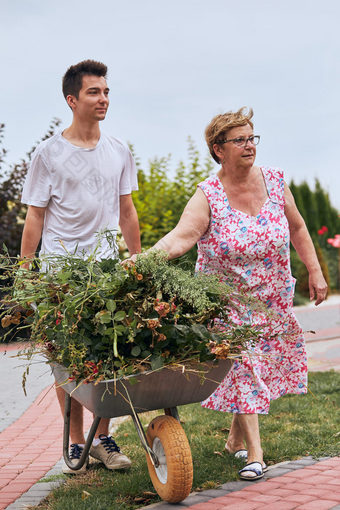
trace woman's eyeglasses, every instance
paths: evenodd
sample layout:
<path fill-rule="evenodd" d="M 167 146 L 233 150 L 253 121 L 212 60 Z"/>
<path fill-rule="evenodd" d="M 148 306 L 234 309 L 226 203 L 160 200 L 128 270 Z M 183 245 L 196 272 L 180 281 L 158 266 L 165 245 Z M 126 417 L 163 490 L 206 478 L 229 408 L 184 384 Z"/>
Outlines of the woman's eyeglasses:
<path fill-rule="evenodd" d="M 218 142 L 216 142 L 220 145 L 221 145 L 225 143 L 231 142 L 235 145 L 239 147 L 244 147 L 249 143 L 253 145 L 258 145 L 258 144 L 260 140 L 260 136 L 258 135 L 254 135 L 247 138 L 243 137 L 236 138 L 232 139 L 225 139 Z"/>

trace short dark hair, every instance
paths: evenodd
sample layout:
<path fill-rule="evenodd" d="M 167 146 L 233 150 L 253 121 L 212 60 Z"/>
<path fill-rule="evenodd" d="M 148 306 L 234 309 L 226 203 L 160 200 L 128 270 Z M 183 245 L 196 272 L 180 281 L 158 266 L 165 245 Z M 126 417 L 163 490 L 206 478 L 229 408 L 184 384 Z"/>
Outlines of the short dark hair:
<path fill-rule="evenodd" d="M 73 95 L 78 99 L 80 91 L 82 87 L 82 80 L 84 75 L 93 75 L 106 78 L 107 72 L 107 66 L 103 63 L 92 60 L 85 60 L 69 67 L 63 77 L 62 82 L 62 86 L 63 94 L 66 100 L 68 95 Z"/>

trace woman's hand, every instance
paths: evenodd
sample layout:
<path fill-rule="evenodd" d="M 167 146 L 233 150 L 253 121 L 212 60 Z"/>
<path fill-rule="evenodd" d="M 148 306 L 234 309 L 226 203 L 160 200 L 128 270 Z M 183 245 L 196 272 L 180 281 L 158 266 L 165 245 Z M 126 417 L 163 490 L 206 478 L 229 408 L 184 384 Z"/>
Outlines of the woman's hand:
<path fill-rule="evenodd" d="M 138 255 L 138 253 L 135 253 L 130 257 L 121 261 L 121 265 L 124 267 L 128 267 L 129 266 L 134 265 Z"/>
<path fill-rule="evenodd" d="M 326 299 L 327 295 L 328 287 L 326 282 L 323 276 L 321 271 L 317 271 L 319 272 L 309 274 L 309 284 L 310 300 L 316 299 L 315 306 L 319 305 L 323 301 Z"/>

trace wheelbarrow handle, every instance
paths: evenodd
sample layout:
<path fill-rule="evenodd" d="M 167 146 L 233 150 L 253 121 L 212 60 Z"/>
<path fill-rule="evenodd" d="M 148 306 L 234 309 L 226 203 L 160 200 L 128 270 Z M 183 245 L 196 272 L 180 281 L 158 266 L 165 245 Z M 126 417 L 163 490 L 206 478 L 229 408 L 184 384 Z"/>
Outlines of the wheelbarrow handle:
<path fill-rule="evenodd" d="M 97 416 L 95 416 L 89 432 L 81 455 L 79 461 L 75 463 L 70 459 L 69 454 L 69 438 L 70 428 L 71 406 L 71 397 L 66 391 L 65 394 L 64 423 L 63 442 L 63 454 L 66 465 L 71 469 L 76 471 L 80 469 L 84 464 L 88 456 L 90 448 L 101 418 Z"/>

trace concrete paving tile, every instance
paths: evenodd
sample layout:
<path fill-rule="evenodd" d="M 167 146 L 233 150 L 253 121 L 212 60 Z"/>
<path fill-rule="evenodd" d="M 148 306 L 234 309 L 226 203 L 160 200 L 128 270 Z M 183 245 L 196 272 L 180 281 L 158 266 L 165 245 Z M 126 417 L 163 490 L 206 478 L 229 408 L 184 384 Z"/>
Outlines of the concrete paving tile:
<path fill-rule="evenodd" d="M 192 508 L 192 510 L 221 510 L 222 508 L 221 504 L 216 503 L 212 500 L 209 500 L 209 501 L 202 503 L 195 504 Z"/>
<path fill-rule="evenodd" d="M 328 510 L 334 508 L 334 501 L 326 500 L 327 499 L 320 500 L 322 499 L 316 499 L 318 500 L 311 501 L 302 505 L 296 507 L 296 510 Z"/>
<path fill-rule="evenodd" d="M 0 494 L 0 510 L 2 510 L 6 508 L 9 504 L 14 502 L 15 501 L 15 497 L 11 495 L 8 494 L 4 495 Z"/>
<path fill-rule="evenodd" d="M 221 507 L 219 508 L 222 510 L 226 509 L 231 510 L 255 510 L 258 506 L 258 502 L 254 503 L 250 501 L 241 501 L 241 499 L 238 503 L 235 499 L 230 505 L 228 502 L 228 504 Z M 194 506 L 192 510 L 201 510 L 195 507 Z M 202 506 L 202 510 L 209 510 L 205 508 Z"/>
<path fill-rule="evenodd" d="M 322 499 L 331 500 L 337 503 L 340 503 L 340 491 L 336 493 L 337 492 L 331 492 L 328 490 L 321 496 L 320 496 Z"/>
<path fill-rule="evenodd" d="M 210 500 L 212 498 L 203 494 L 205 493 L 199 494 L 201 493 L 196 493 L 198 494 L 189 495 L 185 500 L 181 502 L 181 505 L 186 507 L 191 506 L 196 504 L 205 502 Z"/>
<path fill-rule="evenodd" d="M 323 466 L 324 465 L 337 467 L 338 466 L 340 461 L 340 457 L 338 455 L 337 457 L 333 457 L 328 459 L 329 460 L 322 461 Z"/>
<path fill-rule="evenodd" d="M 281 499 L 280 496 L 276 496 L 263 494 L 253 495 L 252 501 L 261 502 L 259 503 L 268 504 L 275 503 Z"/>
<path fill-rule="evenodd" d="M 13 493 L 17 494 L 17 498 L 18 497 L 23 493 L 27 491 L 32 485 L 32 481 L 22 482 L 11 481 L 3 490 L 7 493 Z"/>
<path fill-rule="evenodd" d="M 174 510 L 179 509 L 184 510 L 185 507 L 181 504 L 183 503 L 177 504 L 171 504 L 164 502 L 157 502 L 159 503 L 154 503 L 144 508 L 149 510 L 153 509 L 160 510 L 166 510 L 170 509 Z"/>
<path fill-rule="evenodd" d="M 280 500 L 282 501 L 276 501 L 274 504 L 274 506 L 275 510 L 294 510 L 296 507 L 296 503 L 284 501 Z"/>
<path fill-rule="evenodd" d="M 334 479 L 329 479 L 327 482 L 327 484 L 336 485 L 340 485 L 340 478 L 332 478 Z"/>
<path fill-rule="evenodd" d="M 254 483 L 253 484 L 243 489 L 242 490 L 240 493 L 248 493 L 248 492 L 252 493 L 256 493 L 258 494 L 263 492 L 264 490 L 264 485 L 266 484 L 257 483 L 259 484 Z"/>
<path fill-rule="evenodd" d="M 302 459 L 297 459 L 299 460 L 294 461 L 294 463 L 298 463 L 302 467 L 312 465 L 318 462 L 317 460 L 310 456 L 309 456 Z"/>
<path fill-rule="evenodd" d="M 317 487 L 312 487 L 304 489 L 298 492 L 301 494 L 304 494 L 318 497 L 323 498 L 324 498 L 329 495 L 330 491 L 330 490 L 324 487 L 323 488 Z"/>
<path fill-rule="evenodd" d="M 221 488 L 222 489 L 211 489 L 203 491 L 203 493 L 204 497 L 208 497 L 213 498 L 222 496 L 228 493 L 227 491 Z"/>
<path fill-rule="evenodd" d="M 261 490 L 266 492 L 271 489 L 280 487 L 285 484 L 282 480 L 281 478 L 272 478 L 274 479 L 269 479 L 260 484 L 261 486 Z"/>
<path fill-rule="evenodd" d="M 280 487 L 281 488 L 274 489 L 269 493 L 272 495 L 276 495 L 284 498 L 289 495 L 293 495 L 297 493 L 296 492 L 293 487 L 291 489 Z"/>
<path fill-rule="evenodd" d="M 304 468 L 297 462 L 290 462 L 292 463 L 285 464 L 284 468 L 289 470 L 292 471 Z"/>
<path fill-rule="evenodd" d="M 304 468 L 308 473 L 313 473 L 317 474 L 320 473 L 320 474 L 325 472 L 332 471 L 335 467 L 336 466 L 328 465 L 324 465 L 321 463 L 319 464 L 315 464 L 311 466 L 306 466 L 308 467 Z"/>
<path fill-rule="evenodd" d="M 239 492 L 233 492 L 235 493 L 230 493 L 224 496 L 222 496 L 216 499 L 219 503 L 226 505 L 227 504 L 234 504 L 235 502 L 246 501 L 247 501 L 247 494 L 243 495 Z"/>
<path fill-rule="evenodd" d="M 290 470 L 284 467 L 277 467 L 279 468 L 274 468 L 268 471 L 265 475 L 265 477 L 266 479 L 273 478 L 284 475 L 291 472 L 290 471 Z"/>
<path fill-rule="evenodd" d="M 319 475 L 315 476 L 308 477 L 308 482 L 311 484 L 317 485 L 321 487 L 324 484 L 333 483 L 337 484 L 337 481 L 331 473 L 326 474 L 320 473 Z M 338 483 L 340 484 L 340 479 L 338 479 Z"/>
<path fill-rule="evenodd" d="M 254 482 L 240 481 L 231 481 L 233 482 L 228 482 L 224 484 L 222 484 L 221 488 L 224 490 L 231 490 L 229 491 L 241 490 L 246 487 L 247 487 L 253 483 Z"/>
<path fill-rule="evenodd" d="M 12 479 L 12 478 L 7 479 L 9 478 L 5 479 L 1 479 L 0 482 L 0 490 L 8 484 Z"/>
<path fill-rule="evenodd" d="M 291 495 L 285 496 L 285 500 L 293 502 L 298 503 L 301 505 L 309 502 L 315 500 L 315 496 L 314 495 L 298 494 L 294 494 L 296 495 Z"/>
<path fill-rule="evenodd" d="M 287 473 L 283 474 L 283 479 L 301 479 L 301 481 L 304 479 L 309 478 L 310 474 L 311 473 L 306 472 L 305 469 L 300 469 L 298 470 L 294 470 Z"/>

